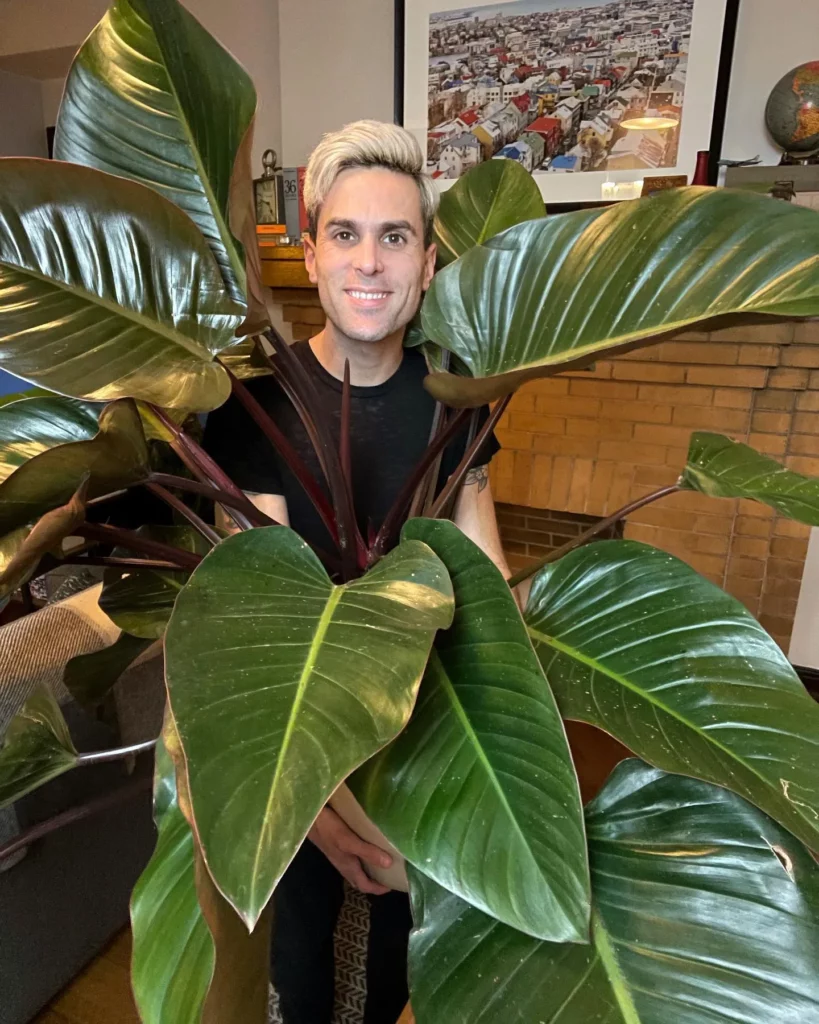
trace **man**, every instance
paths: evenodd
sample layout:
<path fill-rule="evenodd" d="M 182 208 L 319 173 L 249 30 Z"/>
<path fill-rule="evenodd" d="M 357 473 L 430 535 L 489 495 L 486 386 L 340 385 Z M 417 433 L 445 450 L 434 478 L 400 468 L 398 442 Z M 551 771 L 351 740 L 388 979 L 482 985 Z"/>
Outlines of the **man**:
<path fill-rule="evenodd" d="M 310 158 L 304 185 L 310 235 L 304 241 L 306 267 L 328 319 L 323 332 L 293 348 L 313 379 L 324 406 L 338 425 L 345 361 L 349 360 L 351 384 L 351 449 L 356 512 L 364 537 L 379 527 L 396 494 L 428 444 L 435 404 L 422 385 L 427 366 L 418 350 L 403 348 L 405 328 L 416 312 L 434 273 L 436 250 L 432 237 L 437 198 L 435 186 L 424 174 L 423 154 L 413 136 L 397 126 L 362 120 L 324 138 Z M 390 855 L 358 838 L 332 809 L 324 808 L 274 895 L 273 973 L 285 1024 L 330 1024 L 333 1004 L 333 932 L 343 897 L 343 879 L 371 897 L 366 1024 L 395 1024 L 406 999 L 406 946 L 411 923 L 407 897 L 377 884 L 367 875 L 367 866 L 390 866 Z M 332 540 L 300 486 L 238 403 L 232 399 L 208 418 L 205 446 L 258 507 L 320 548 L 332 550 Z M 487 465 L 498 445 L 492 438 L 469 473 L 454 509 L 454 521 L 508 575 L 493 508 Z M 250 389 L 279 425 L 320 480 L 320 467 L 299 418 L 272 377 L 251 380 Z M 445 451 L 439 482 L 441 486 L 463 455 L 467 438 L 463 434 Z"/>

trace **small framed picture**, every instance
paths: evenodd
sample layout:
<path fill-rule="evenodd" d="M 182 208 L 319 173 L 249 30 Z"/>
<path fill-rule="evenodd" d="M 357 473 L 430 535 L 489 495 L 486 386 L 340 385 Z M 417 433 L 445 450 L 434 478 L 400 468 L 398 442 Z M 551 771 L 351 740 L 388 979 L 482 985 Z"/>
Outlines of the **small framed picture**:
<path fill-rule="evenodd" d="M 546 203 L 589 203 L 614 195 L 640 194 L 644 177 L 694 175 L 698 152 L 709 149 L 716 167 L 724 123 L 729 65 L 739 0 L 677 0 L 672 4 L 625 0 L 478 0 L 467 6 L 463 0 L 398 0 L 396 10 L 396 118 L 415 134 L 426 152 L 428 173 L 445 189 L 477 163 L 494 158 L 516 159 L 536 176 Z"/>

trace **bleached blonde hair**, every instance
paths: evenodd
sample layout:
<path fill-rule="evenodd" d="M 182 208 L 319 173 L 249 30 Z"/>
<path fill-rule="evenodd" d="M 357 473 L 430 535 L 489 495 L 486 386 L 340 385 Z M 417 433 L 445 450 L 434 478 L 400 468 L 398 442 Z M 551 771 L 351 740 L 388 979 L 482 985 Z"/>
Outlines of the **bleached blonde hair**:
<path fill-rule="evenodd" d="M 340 173 L 349 168 L 380 167 L 413 177 L 419 191 L 425 242 L 428 246 L 432 240 L 434 220 L 438 204 L 438 190 L 432 181 L 424 172 L 424 155 L 415 137 L 402 127 L 393 124 L 369 120 L 362 120 L 348 124 L 338 131 L 326 134 L 312 153 L 308 162 L 304 185 L 304 199 L 311 237 L 315 240 L 321 207 Z"/>

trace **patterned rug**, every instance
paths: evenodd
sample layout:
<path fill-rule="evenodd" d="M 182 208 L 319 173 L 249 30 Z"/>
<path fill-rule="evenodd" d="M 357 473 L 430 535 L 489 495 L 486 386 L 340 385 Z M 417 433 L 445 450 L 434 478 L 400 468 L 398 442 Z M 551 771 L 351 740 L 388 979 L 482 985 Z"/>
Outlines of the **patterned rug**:
<path fill-rule="evenodd" d="M 335 954 L 335 1000 L 333 1024 L 362 1024 L 366 997 L 366 963 L 369 928 L 369 903 L 365 895 L 345 883 L 345 897 L 334 934 Z M 277 993 L 270 987 L 269 1024 L 283 1024 Z"/>

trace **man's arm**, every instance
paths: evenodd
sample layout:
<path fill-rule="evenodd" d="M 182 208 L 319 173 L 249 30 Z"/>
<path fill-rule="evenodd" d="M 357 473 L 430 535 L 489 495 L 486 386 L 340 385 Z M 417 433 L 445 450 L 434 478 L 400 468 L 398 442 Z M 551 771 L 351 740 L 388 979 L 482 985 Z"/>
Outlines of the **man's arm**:
<path fill-rule="evenodd" d="M 282 525 L 289 526 L 289 517 L 286 500 L 282 495 L 247 492 L 244 492 L 251 502 L 261 511 L 265 513 Z M 216 509 L 216 525 L 232 534 L 238 532 L 238 528 L 232 518 L 226 515 L 222 507 L 217 504 Z"/>
<path fill-rule="evenodd" d="M 467 474 L 455 507 L 453 519 L 456 525 L 476 544 L 482 549 L 507 579 L 512 575 L 506 560 L 499 532 L 491 489 L 488 465 L 473 467 Z M 522 608 L 528 595 L 528 580 L 514 591 L 519 604 Z"/>

